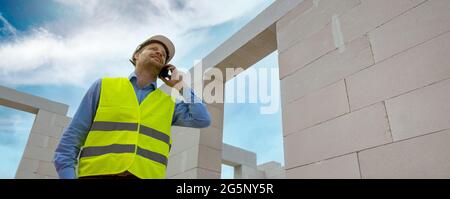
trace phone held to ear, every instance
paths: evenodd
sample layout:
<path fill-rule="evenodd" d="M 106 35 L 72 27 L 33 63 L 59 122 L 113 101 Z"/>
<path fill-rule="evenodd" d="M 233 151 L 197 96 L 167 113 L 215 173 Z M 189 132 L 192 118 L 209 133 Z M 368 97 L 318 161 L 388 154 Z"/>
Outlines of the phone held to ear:
<path fill-rule="evenodd" d="M 165 65 L 161 70 L 159 76 L 162 78 L 167 78 L 171 79 L 171 74 L 169 73 L 171 73 L 169 69 L 168 70 L 169 65 Z"/>

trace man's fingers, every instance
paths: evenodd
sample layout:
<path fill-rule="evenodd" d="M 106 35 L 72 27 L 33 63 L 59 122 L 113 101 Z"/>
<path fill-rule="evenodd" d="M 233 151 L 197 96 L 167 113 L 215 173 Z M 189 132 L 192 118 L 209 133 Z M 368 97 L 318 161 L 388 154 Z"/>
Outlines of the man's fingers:
<path fill-rule="evenodd" d="M 171 80 L 181 80 L 182 76 L 178 73 L 178 70 L 177 72 L 173 72 L 171 78 Z"/>
<path fill-rule="evenodd" d="M 180 71 L 176 69 L 175 68 L 172 72 L 172 75 L 171 80 L 183 81 L 181 80 L 183 80 L 184 72 Z"/>
<path fill-rule="evenodd" d="M 167 78 L 161 77 L 160 78 L 165 84 L 169 85 L 172 83 L 166 79 Z"/>
<path fill-rule="evenodd" d="M 161 77 L 160 78 L 164 83 L 172 87 L 179 82 L 180 82 L 182 81 L 175 78 L 174 79 L 173 75 L 171 79 L 168 79 Z M 181 79 L 182 79 L 182 77 L 178 77 Z"/>
<path fill-rule="evenodd" d="M 178 82 L 181 82 L 183 80 L 183 76 L 172 76 L 171 78 L 171 82 L 175 84 Z"/>
<path fill-rule="evenodd" d="M 183 77 L 183 72 L 177 70 L 175 66 L 170 64 L 167 64 L 167 69 L 171 71 L 172 74 L 170 79 L 162 78 L 160 78 L 164 83 L 171 87 L 176 87 L 178 91 L 179 90 L 182 88 L 177 88 L 182 86 L 179 86 L 184 84 L 182 83 Z"/>
<path fill-rule="evenodd" d="M 174 65 L 170 64 L 167 65 L 169 70 L 173 72 L 175 69 L 176 71 L 176 67 Z"/>

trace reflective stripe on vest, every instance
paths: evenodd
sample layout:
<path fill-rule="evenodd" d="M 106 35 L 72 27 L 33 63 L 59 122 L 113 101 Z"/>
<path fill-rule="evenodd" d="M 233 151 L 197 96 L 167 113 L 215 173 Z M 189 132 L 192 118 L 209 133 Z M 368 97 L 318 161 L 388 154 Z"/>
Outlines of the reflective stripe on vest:
<path fill-rule="evenodd" d="M 79 157 L 87 157 L 103 155 L 109 153 L 134 153 L 135 149 L 134 145 L 126 145 L 112 144 L 114 145 L 95 147 L 84 147 Z M 105 133 L 121 130 L 136 131 L 138 126 L 138 123 L 130 123 L 108 122 L 94 122 L 91 127 L 91 131 L 105 131 Z M 170 139 L 171 138 L 167 135 L 145 126 L 141 125 L 140 124 L 139 133 L 146 135 L 155 139 L 161 140 L 169 145 L 169 149 L 171 148 Z M 144 149 L 138 147 L 137 154 L 147 158 L 154 161 L 158 162 L 167 166 L 167 158 L 161 154 Z"/>
<path fill-rule="evenodd" d="M 87 147 L 83 149 L 80 155 L 80 157 L 87 157 L 103 155 L 110 153 L 134 153 L 135 151 L 135 145 L 125 145 L 116 144 L 112 145 L 106 146 L 91 147 Z M 167 158 L 163 155 L 138 147 L 137 148 L 136 154 L 148 159 L 154 161 L 158 162 L 167 166 Z"/>
<path fill-rule="evenodd" d="M 92 126 L 90 130 L 91 131 L 121 131 L 119 130 L 135 131 L 139 128 L 137 123 L 129 123 L 109 122 L 93 122 Z M 151 128 L 147 127 L 143 125 L 140 125 L 139 132 L 152 138 L 160 140 L 170 145 L 170 137 L 167 135 Z"/>
<path fill-rule="evenodd" d="M 96 121 L 98 122 L 93 122 L 90 131 L 114 131 L 121 130 L 136 131 L 138 128 L 138 124 L 136 123 L 129 123 L 111 122 L 102 122 Z"/>
<path fill-rule="evenodd" d="M 165 178 L 169 152 L 171 145 L 170 130 L 175 103 L 171 97 L 159 89 L 156 89 L 152 92 L 139 104 L 133 87 L 128 78 L 102 78 L 99 103 L 95 117 L 81 152 L 78 168 L 79 177 L 85 176 L 115 174 L 128 171 L 140 178 Z"/>

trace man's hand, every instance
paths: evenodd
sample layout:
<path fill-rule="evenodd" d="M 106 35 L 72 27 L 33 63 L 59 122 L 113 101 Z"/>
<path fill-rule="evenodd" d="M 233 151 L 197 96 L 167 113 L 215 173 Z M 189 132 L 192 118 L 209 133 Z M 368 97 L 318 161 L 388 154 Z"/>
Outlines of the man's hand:
<path fill-rule="evenodd" d="M 178 91 L 182 91 L 182 89 L 184 86 L 183 77 L 184 73 L 180 71 L 178 71 L 174 65 L 168 64 L 168 70 L 172 73 L 171 78 L 167 78 L 159 77 L 165 84 L 169 86 L 178 90 Z"/>

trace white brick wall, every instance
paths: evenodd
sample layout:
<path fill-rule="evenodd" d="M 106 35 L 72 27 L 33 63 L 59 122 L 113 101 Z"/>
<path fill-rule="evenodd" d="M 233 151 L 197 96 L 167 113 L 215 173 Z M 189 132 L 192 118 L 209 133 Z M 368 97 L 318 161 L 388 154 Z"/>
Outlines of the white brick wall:
<path fill-rule="evenodd" d="M 426 0 L 361 0 L 361 4 L 344 14 L 340 17 L 342 29 L 343 34 L 345 41 L 350 41 L 363 35 L 383 24 L 407 11 L 425 1 Z"/>
<path fill-rule="evenodd" d="M 267 179 L 285 179 L 286 177 L 286 172 L 284 168 L 280 165 L 282 164 L 274 161 L 270 161 L 272 162 L 265 163 L 257 166 L 257 169 L 260 171 L 264 172 L 264 178 Z"/>
<path fill-rule="evenodd" d="M 362 0 L 360 1 L 305 1 L 280 20 L 277 25 L 280 75 L 282 96 L 284 145 L 287 177 L 294 178 L 448 178 L 450 157 L 449 133 L 450 123 L 450 11 L 450 0 Z M 338 50 L 333 41 L 339 32 L 329 20 L 330 16 L 337 16 L 344 41 Z M 343 100 L 342 96 L 348 96 L 348 101 Z M 345 111 L 344 105 L 350 106 Z"/>
<path fill-rule="evenodd" d="M 345 115 L 324 123 L 284 137 L 286 169 L 289 169 L 330 158 L 372 147 L 392 142 L 391 133 L 390 135 L 384 104 L 379 103 L 358 111 Z"/>
<path fill-rule="evenodd" d="M 362 175 L 363 178 L 446 178 L 450 178 L 450 154 L 449 150 L 450 142 L 450 130 L 440 132 L 386 145 L 360 152 L 359 156 Z"/>
<path fill-rule="evenodd" d="M 361 178 L 359 170 L 358 160 L 356 152 L 351 154 L 342 156 L 319 162 L 314 163 L 304 166 L 294 168 L 286 171 L 287 178 L 294 179 L 357 179 Z"/>
<path fill-rule="evenodd" d="M 201 168 L 206 169 L 211 171 L 220 172 L 221 170 L 222 155 L 222 151 L 213 148 L 200 145 L 199 147 L 198 162 L 198 166 Z"/>
<path fill-rule="evenodd" d="M 386 105 L 388 113 L 394 141 L 396 141 L 425 134 L 450 128 L 450 79 L 446 80 L 415 91 L 392 99 L 386 101 Z"/>
<path fill-rule="evenodd" d="M 260 171 L 255 168 L 244 165 L 239 165 L 241 166 L 235 167 L 234 172 L 234 178 L 237 179 L 264 179 L 265 177 L 264 172 L 262 171 Z"/>
<path fill-rule="evenodd" d="M 50 177 L 57 177 L 58 175 L 54 167 L 52 162 L 49 162 L 39 161 L 38 173 L 41 175 L 47 176 Z"/>
<path fill-rule="evenodd" d="M 332 37 L 332 31 L 330 23 L 307 39 L 303 41 L 297 43 L 284 51 L 279 52 L 279 65 L 283 67 L 279 68 L 280 77 L 281 79 L 294 72 L 295 71 L 300 69 L 322 56 L 335 49 L 334 41 Z"/>
<path fill-rule="evenodd" d="M 188 176 L 196 174 L 200 174 L 195 178 L 207 178 L 213 176 L 210 172 L 215 173 L 219 173 L 218 178 L 220 178 L 221 165 L 222 157 L 222 151 L 217 149 L 201 145 L 197 145 L 190 148 L 185 149 L 182 151 L 177 153 L 170 156 L 167 169 L 167 177 L 172 178 L 180 178 L 187 172 L 191 174 L 185 174 Z M 206 170 L 206 171 L 192 173 L 191 169 L 196 169 L 200 171 L 199 169 Z M 207 176 L 199 176 L 204 174 Z"/>
<path fill-rule="evenodd" d="M 299 131 L 349 112 L 348 100 L 347 97 L 345 84 L 343 80 L 332 85 L 299 99 L 299 100 L 289 103 L 284 106 L 283 119 L 284 134 L 285 136 L 291 133 Z"/>
<path fill-rule="evenodd" d="M 331 22 L 331 17 L 334 15 L 340 15 L 361 3 L 360 0 L 326 0 L 316 1 L 316 5 L 312 0 L 307 0 L 289 15 L 287 15 L 281 19 L 277 26 L 279 38 L 284 38 L 279 40 L 278 51 L 282 52 L 297 42 L 307 40 L 314 34 Z"/>
<path fill-rule="evenodd" d="M 170 152 L 169 161 L 170 161 L 171 156 L 172 156 L 198 145 L 199 143 L 200 131 L 197 129 L 192 128 L 182 127 L 173 126 L 171 129 L 172 143 L 172 147 Z"/>
<path fill-rule="evenodd" d="M 421 5 L 398 17 L 369 33 L 370 38 L 373 45 L 374 54 L 376 62 L 378 62 L 394 55 L 418 44 L 424 42 L 450 30 L 450 1 L 446 0 L 431 0 Z"/>
<path fill-rule="evenodd" d="M 174 176 L 179 175 L 184 172 L 186 172 L 197 167 L 198 167 L 197 158 L 198 160 L 198 150 L 199 150 L 198 146 L 194 146 L 179 153 L 170 156 L 167 168 L 167 176 L 170 177 Z"/>
<path fill-rule="evenodd" d="M 204 128 L 200 130 L 200 141 L 199 139 L 200 145 L 210 147 L 217 150 L 222 150 L 223 136 L 223 131 L 224 130 L 213 127 L 207 127 L 209 128 Z"/>
<path fill-rule="evenodd" d="M 196 168 L 192 169 L 191 169 L 182 173 L 179 173 L 175 175 L 168 175 L 167 178 L 172 179 L 196 179 L 198 174 L 198 169 Z"/>
<path fill-rule="evenodd" d="M 22 158 L 20 163 L 19 166 L 18 171 L 26 171 L 32 173 L 37 173 L 37 172 L 39 165 L 39 160 L 32 159 L 28 158 Z"/>
<path fill-rule="evenodd" d="M 331 53 L 326 55 L 302 69 L 295 72 L 281 80 L 281 91 L 284 103 L 291 102 L 312 92 L 331 84 L 343 79 L 348 76 L 370 66 L 374 63 L 368 38 L 364 36 L 354 40 L 346 45 L 346 50 L 342 53 L 336 50 Z M 280 68 L 284 67 L 282 64 Z"/>
<path fill-rule="evenodd" d="M 440 80 L 450 77 L 450 68 L 448 64 L 450 61 L 450 32 L 400 54 L 353 75 L 347 79 L 347 83 L 351 109 L 354 110 L 407 92 L 427 85 Z"/>
<path fill-rule="evenodd" d="M 223 108 L 221 109 L 218 108 L 213 106 L 208 106 L 208 110 L 210 114 L 211 118 L 211 127 L 213 127 L 221 129 L 223 128 Z"/>
<path fill-rule="evenodd" d="M 30 133 L 28 143 L 33 146 L 44 148 L 46 148 L 49 144 L 50 137 L 45 135 L 42 135 L 38 133 Z"/>
<path fill-rule="evenodd" d="M 201 168 L 197 168 L 196 171 L 197 169 L 197 177 L 195 178 L 204 179 L 220 179 L 220 172 L 213 171 Z"/>
<path fill-rule="evenodd" d="M 16 174 L 16 178 L 57 178 L 56 170 L 52 162 L 53 160 L 54 152 L 58 143 L 64 127 L 71 120 L 68 117 L 43 110 L 39 110 L 37 114 L 32 128 L 29 137 L 23 156 Z"/>

